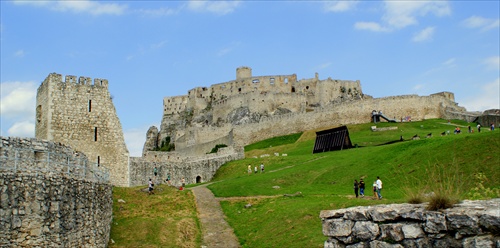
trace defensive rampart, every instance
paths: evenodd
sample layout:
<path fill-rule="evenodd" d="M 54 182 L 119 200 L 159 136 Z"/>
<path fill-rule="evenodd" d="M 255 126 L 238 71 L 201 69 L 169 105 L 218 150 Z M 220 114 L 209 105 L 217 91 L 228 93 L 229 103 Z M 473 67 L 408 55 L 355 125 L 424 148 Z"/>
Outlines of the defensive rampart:
<path fill-rule="evenodd" d="M 73 151 L 70 147 L 57 143 L 33 139 L 23 139 L 7 137 L 1 137 L 0 158 L 0 247 L 107 247 L 112 219 L 112 187 L 109 181 L 109 172 L 102 167 L 88 161 L 86 155 Z"/>
<path fill-rule="evenodd" d="M 185 178 L 185 184 L 201 183 L 210 181 L 221 166 L 227 162 L 244 158 L 244 152 L 242 147 L 234 148 L 230 146 L 225 148 L 220 148 L 218 152 L 213 154 L 206 154 L 202 156 L 198 156 L 188 157 L 178 152 L 164 152 L 148 151 L 141 157 L 131 157 L 130 160 L 130 182 L 132 186 L 146 185 L 150 178 L 156 183 L 166 183 L 165 180 L 169 174 L 170 176 L 172 185 L 180 187 L 182 178 Z M 157 176 L 154 176 L 154 168 L 157 167 Z"/>
<path fill-rule="evenodd" d="M 427 96 L 410 95 L 378 98 L 371 98 L 334 104 L 321 108 L 317 108 L 310 112 L 300 113 L 291 113 L 282 115 L 266 117 L 261 118 L 259 123 L 255 123 L 236 125 L 233 130 L 235 143 L 242 146 L 253 143 L 257 141 L 273 137 L 310 130 L 348 124 L 357 124 L 370 122 L 370 113 L 374 110 L 382 110 L 384 114 L 399 121 L 405 117 L 410 116 L 412 120 L 419 120 L 435 118 L 444 118 L 446 111 L 453 110 L 457 112 L 464 112 L 465 108 L 457 106 L 459 105 L 445 96 L 438 94 Z"/>
<path fill-rule="evenodd" d="M 335 210 L 324 210 L 320 213 L 323 229 L 323 234 L 329 238 L 324 244 L 324 248 L 351 247 L 391 247 L 395 248 L 404 247 L 464 247 L 468 248 L 483 247 L 500 247 L 500 198 L 486 201 L 465 201 L 449 209 L 437 211 L 426 211 L 426 204 L 399 204 L 357 207 Z"/>

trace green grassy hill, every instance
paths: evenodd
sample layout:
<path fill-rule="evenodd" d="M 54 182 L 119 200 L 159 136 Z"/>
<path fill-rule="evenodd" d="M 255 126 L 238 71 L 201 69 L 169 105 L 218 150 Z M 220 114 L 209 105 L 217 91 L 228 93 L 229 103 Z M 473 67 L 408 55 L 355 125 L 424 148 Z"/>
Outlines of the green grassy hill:
<path fill-rule="evenodd" d="M 431 193 L 445 195 L 454 199 L 482 199 L 492 197 L 500 197 L 499 167 L 500 163 L 500 131 L 492 132 L 483 128 L 483 132 L 452 134 L 455 127 L 460 126 L 463 131 L 467 130 L 468 123 L 460 121 L 449 122 L 439 119 L 418 122 L 396 123 L 378 123 L 377 127 L 397 127 L 397 130 L 372 132 L 370 123 L 348 126 L 351 140 L 358 148 L 316 154 L 312 154 L 316 130 L 290 136 L 262 141 L 246 147 L 246 159 L 231 162 L 221 167 L 214 178 L 213 183 L 208 186 L 217 197 L 229 197 L 221 204 L 230 224 L 234 229 L 243 247 L 322 247 L 326 237 L 323 236 L 319 211 L 327 209 L 336 209 L 359 205 L 368 205 L 406 202 L 409 199 L 420 198 Z M 365 198 L 353 198 L 353 180 L 365 179 L 367 186 Z M 383 200 L 376 200 L 372 196 L 371 185 L 378 175 L 384 183 Z M 265 164 L 265 173 L 247 174 L 247 165 L 256 166 Z M 294 194 L 301 191 L 299 196 L 285 197 L 284 194 Z M 410 140 L 416 133 L 420 136 L 421 140 Z M 450 135 L 440 136 L 441 132 L 450 131 Z M 274 153 L 284 154 L 288 156 L 274 156 Z M 432 133 L 432 138 L 425 138 L 428 133 Z M 251 208 L 243 207 L 248 203 L 252 204 Z M 406 140 L 397 143 L 401 136 Z M 260 157 L 268 153 L 269 157 Z"/>

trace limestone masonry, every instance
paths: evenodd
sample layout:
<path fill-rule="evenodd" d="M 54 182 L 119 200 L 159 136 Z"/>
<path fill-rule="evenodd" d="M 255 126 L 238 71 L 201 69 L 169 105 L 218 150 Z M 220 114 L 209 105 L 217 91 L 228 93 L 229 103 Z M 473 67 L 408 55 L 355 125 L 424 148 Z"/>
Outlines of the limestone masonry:
<path fill-rule="evenodd" d="M 89 162 L 85 154 L 76 152 L 69 147 L 55 142 L 32 139 L 24 139 L 8 137 L 1 137 L 0 158 L 0 247 L 106 247 L 109 239 L 112 217 L 112 186 L 109 182 L 109 175 L 105 168 L 98 167 L 93 163 Z"/>
<path fill-rule="evenodd" d="M 84 152 L 91 162 L 110 169 L 111 182 L 115 185 L 124 186 L 129 186 L 128 165 L 129 152 L 126 147 L 121 124 L 112 101 L 108 88 L 108 81 L 103 79 L 95 79 L 93 83 L 90 78 L 84 77 L 66 76 L 63 82 L 61 74 L 51 73 L 42 83 L 39 87 L 37 92 L 35 138 L 59 142 L 70 146 L 75 150 Z"/>
<path fill-rule="evenodd" d="M 419 120 L 431 118 L 450 118 L 473 121 L 479 114 L 467 112 L 455 102 L 453 93 L 443 92 L 425 96 L 411 95 L 377 98 L 364 94 L 359 81 L 331 79 L 319 79 L 317 72 L 314 78 L 298 80 L 295 74 L 263 76 L 253 76 L 250 67 L 241 67 L 236 69 L 236 79 L 206 87 L 196 87 L 183 96 L 165 97 L 163 101 L 163 113 L 160 129 L 153 126 L 146 132 L 146 140 L 141 157 L 131 158 L 124 142 L 123 131 L 109 92 L 107 80 L 84 77 L 66 76 L 64 80 L 61 74 L 51 73 L 38 88 L 36 110 L 36 138 L 60 142 L 86 154 L 92 163 L 109 169 L 111 184 L 120 186 L 146 185 L 148 179 L 153 177 L 153 168 L 157 167 L 159 174 L 154 180 L 162 180 L 170 174 L 173 184 L 180 185 L 183 176 L 187 184 L 209 181 L 223 163 L 244 157 L 243 146 L 264 139 L 314 129 L 369 122 L 372 110 L 383 110 L 385 115 L 398 120 L 408 119 Z M 229 146 L 214 154 L 208 154 L 218 143 Z"/>
<path fill-rule="evenodd" d="M 452 208 L 438 211 L 426 211 L 426 204 L 397 204 L 362 207 L 356 207 L 334 210 L 323 210 L 320 214 L 323 226 L 323 234 L 329 238 L 324 244 L 324 248 L 359 247 L 389 247 L 393 248 L 406 247 L 455 247 L 474 248 L 478 247 L 487 248 L 500 247 L 500 198 L 484 201 L 464 201 Z"/>

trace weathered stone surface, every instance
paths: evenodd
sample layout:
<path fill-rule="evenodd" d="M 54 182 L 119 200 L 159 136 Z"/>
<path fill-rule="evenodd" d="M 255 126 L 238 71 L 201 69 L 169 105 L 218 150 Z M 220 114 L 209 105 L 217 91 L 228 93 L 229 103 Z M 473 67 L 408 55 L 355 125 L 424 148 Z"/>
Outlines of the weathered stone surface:
<path fill-rule="evenodd" d="M 466 248 L 474 248 L 478 247 L 485 248 L 493 248 L 496 246 L 495 241 L 492 235 L 488 235 L 484 236 L 477 236 L 463 239 L 463 247 Z"/>
<path fill-rule="evenodd" d="M 31 139 L 7 138 L 1 137 L 0 151 L 7 156 L 0 156 L 0 181 L 3 182 L 0 186 L 2 199 L 0 203 L 0 247 L 106 247 L 109 239 L 110 225 L 112 218 L 112 186 L 110 182 L 84 173 L 85 166 L 89 164 L 85 156 L 81 154 L 76 155 L 71 148 L 50 142 Z M 50 154 L 50 163 L 46 160 L 34 159 Z M 65 167 L 75 167 L 64 170 L 62 174 L 59 169 Z M 18 155 L 17 160 L 13 160 L 14 153 Z M 17 171 L 9 170 L 16 167 Z M 33 151 L 35 144 L 37 151 Z M 76 168 L 81 170 L 72 170 Z"/>
<path fill-rule="evenodd" d="M 376 247 L 500 247 L 500 237 L 497 232 L 500 228 L 500 198 L 484 201 L 466 201 L 451 208 L 439 211 L 426 211 L 426 204 L 398 204 L 348 208 L 335 210 L 323 210 L 320 214 L 323 224 L 323 232 L 329 239 L 334 239 L 350 247 L 361 247 L 365 246 Z M 364 220 L 363 213 L 367 213 L 368 220 Z"/>
<path fill-rule="evenodd" d="M 425 234 L 424 233 L 420 225 L 418 224 L 407 224 L 402 226 L 402 231 L 404 235 L 405 239 L 414 239 L 424 237 Z"/>
<path fill-rule="evenodd" d="M 324 247 L 325 248 L 345 248 L 345 244 L 344 246 L 342 243 L 335 239 L 330 239 L 326 241 L 325 240 Z"/>
<path fill-rule="evenodd" d="M 483 233 L 479 227 L 478 218 L 475 216 L 468 215 L 468 213 L 449 213 L 446 218 L 448 219 L 447 225 L 450 230 L 453 230 L 462 235 L 471 235 Z"/>
<path fill-rule="evenodd" d="M 379 225 L 381 234 L 380 239 L 383 240 L 387 240 L 400 241 L 404 239 L 404 235 L 402 229 L 403 224 L 395 223 L 397 224 L 383 224 Z"/>
<path fill-rule="evenodd" d="M 353 236 L 360 240 L 373 240 L 378 236 L 380 232 L 378 224 L 368 221 L 357 221 L 354 225 L 353 230 L 352 228 L 353 234 Z"/>
<path fill-rule="evenodd" d="M 370 242 L 369 245 L 370 248 L 403 248 L 403 246 L 399 244 L 392 244 L 381 241 L 375 240 Z"/>
<path fill-rule="evenodd" d="M 438 233 L 442 231 L 446 231 L 447 230 L 446 221 L 446 217 L 444 213 L 431 211 L 425 214 L 426 218 L 425 227 L 424 227 L 426 232 L 431 233 Z"/>
<path fill-rule="evenodd" d="M 332 236 L 339 237 L 348 236 L 350 235 L 352 231 L 352 227 L 354 226 L 354 222 L 349 220 L 337 219 L 328 219 L 323 222 L 323 234 L 326 236 Z"/>

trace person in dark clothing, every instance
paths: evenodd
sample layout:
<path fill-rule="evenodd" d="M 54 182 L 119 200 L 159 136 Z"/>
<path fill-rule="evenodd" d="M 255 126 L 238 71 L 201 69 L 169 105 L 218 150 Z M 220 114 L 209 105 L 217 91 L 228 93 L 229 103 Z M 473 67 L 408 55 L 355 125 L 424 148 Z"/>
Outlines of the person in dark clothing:
<path fill-rule="evenodd" d="M 354 180 L 354 190 L 356 198 L 358 197 L 358 191 L 359 185 L 357 181 L 358 180 Z"/>
<path fill-rule="evenodd" d="M 363 180 L 364 179 L 360 179 L 359 184 L 359 188 L 361 197 L 364 197 L 364 194 L 365 184 Z"/>

